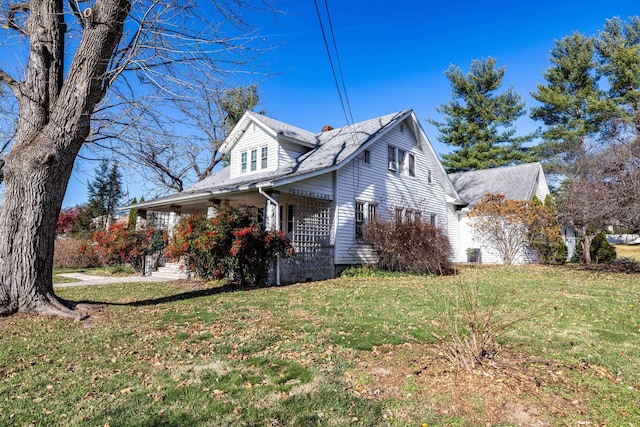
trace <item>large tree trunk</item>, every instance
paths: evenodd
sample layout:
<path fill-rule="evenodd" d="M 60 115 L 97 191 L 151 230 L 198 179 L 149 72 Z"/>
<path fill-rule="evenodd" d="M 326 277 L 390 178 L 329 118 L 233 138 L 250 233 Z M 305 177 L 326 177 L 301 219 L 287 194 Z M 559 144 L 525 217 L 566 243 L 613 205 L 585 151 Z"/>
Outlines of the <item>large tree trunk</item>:
<path fill-rule="evenodd" d="M 52 152 L 48 149 L 51 144 L 46 136 L 41 136 L 21 150 L 12 150 L 7 160 L 7 166 L 5 170 L 6 184 L 4 203 L 0 215 L 0 277 L 2 281 L 0 288 L 0 314 L 8 314 L 16 312 L 33 312 L 44 314 L 73 315 L 53 294 L 52 276 L 53 254 L 56 222 L 73 165 L 74 156 Z"/>
<path fill-rule="evenodd" d="M 0 315 L 24 312 L 69 316 L 76 316 L 67 304 L 53 294 L 52 273 L 55 226 L 74 162 L 80 148 L 90 133 L 90 119 L 96 105 L 102 99 L 109 84 L 108 66 L 122 35 L 124 23 L 130 8 L 130 0 L 96 0 L 84 28 L 82 39 L 75 53 L 65 81 L 61 81 L 63 74 L 62 53 L 65 29 L 62 0 L 41 0 L 29 2 L 30 15 L 25 28 L 30 38 L 29 64 L 25 80 L 21 83 L 4 79 L 12 90 L 19 103 L 19 119 L 16 137 L 5 163 L 5 192 L 0 221 Z"/>

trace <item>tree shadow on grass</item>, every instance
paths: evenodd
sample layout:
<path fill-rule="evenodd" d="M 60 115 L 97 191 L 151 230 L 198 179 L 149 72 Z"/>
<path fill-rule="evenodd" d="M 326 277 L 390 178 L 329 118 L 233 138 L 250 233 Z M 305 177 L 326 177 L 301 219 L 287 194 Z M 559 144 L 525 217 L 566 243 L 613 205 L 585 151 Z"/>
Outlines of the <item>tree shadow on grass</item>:
<path fill-rule="evenodd" d="M 184 292 L 172 295 L 129 302 L 114 302 L 87 300 L 75 301 L 67 301 L 76 306 L 120 306 L 139 307 L 152 306 L 181 301 L 189 300 L 227 293 L 238 292 L 245 292 L 274 287 L 285 287 L 293 284 L 269 285 L 254 286 L 248 285 L 229 284 L 221 286 Z"/>

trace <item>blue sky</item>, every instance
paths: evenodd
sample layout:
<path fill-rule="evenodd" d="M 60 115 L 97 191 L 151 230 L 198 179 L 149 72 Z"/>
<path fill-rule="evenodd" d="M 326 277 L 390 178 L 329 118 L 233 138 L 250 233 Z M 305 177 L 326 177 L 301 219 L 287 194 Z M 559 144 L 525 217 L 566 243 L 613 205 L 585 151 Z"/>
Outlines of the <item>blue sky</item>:
<path fill-rule="evenodd" d="M 498 66 L 506 66 L 504 87 L 513 86 L 530 107 L 534 104 L 529 94 L 543 80 L 542 74 L 549 66 L 548 55 L 554 41 L 577 30 L 590 36 L 602 28 L 606 19 L 618 16 L 624 19 L 640 13 L 640 5 L 637 0 L 579 1 L 575 0 L 499 1 L 488 0 L 435 2 L 427 0 L 407 0 L 400 2 L 373 0 L 327 0 L 330 11 L 352 113 L 355 120 L 359 121 L 408 108 L 414 109 L 436 150 L 441 154 L 450 150 L 438 142 L 436 130 L 422 119 L 429 117 L 439 119 L 434 108 L 450 100 L 450 85 L 443 73 L 451 63 L 467 71 L 471 60 L 491 56 L 496 58 Z M 312 131 L 318 131 L 327 124 L 337 127 L 347 124 L 339 99 L 329 64 L 313 1 L 283 1 L 276 6 L 287 13 L 259 15 L 254 20 L 266 44 L 278 46 L 264 54 L 263 59 L 272 75 L 259 83 L 262 110 L 272 117 Z M 92 168 L 80 168 L 72 178 L 64 206 L 82 203 L 86 200 L 86 184 Z M 539 124 L 523 118 L 518 124 L 519 133 L 523 134 L 537 128 Z M 125 175 L 132 197 L 140 185 L 133 176 Z M 324 0 L 319 0 L 319 7 L 324 8 Z"/>

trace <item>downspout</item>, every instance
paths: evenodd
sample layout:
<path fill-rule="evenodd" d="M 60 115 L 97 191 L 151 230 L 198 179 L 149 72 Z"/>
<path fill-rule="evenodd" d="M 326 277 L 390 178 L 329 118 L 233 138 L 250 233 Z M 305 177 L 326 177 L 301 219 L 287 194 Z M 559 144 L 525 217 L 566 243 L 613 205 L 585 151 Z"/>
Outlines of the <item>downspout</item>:
<path fill-rule="evenodd" d="M 262 187 L 258 187 L 258 192 L 262 195 L 270 202 L 275 206 L 275 231 L 279 231 L 280 220 L 279 215 L 280 217 L 280 204 L 273 198 L 265 192 L 263 191 Z M 276 259 L 276 285 L 280 286 L 280 254 L 277 254 Z"/>

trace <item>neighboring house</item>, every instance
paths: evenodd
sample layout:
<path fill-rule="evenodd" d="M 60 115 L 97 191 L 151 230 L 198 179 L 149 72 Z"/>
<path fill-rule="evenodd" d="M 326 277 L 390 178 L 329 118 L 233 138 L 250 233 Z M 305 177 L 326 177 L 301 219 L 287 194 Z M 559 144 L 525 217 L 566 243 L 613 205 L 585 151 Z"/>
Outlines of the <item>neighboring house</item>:
<path fill-rule="evenodd" d="M 527 164 L 450 174 L 449 176 L 459 196 L 468 205 L 456 212 L 458 227 L 457 241 L 452 241 L 451 245 L 455 248 L 453 256 L 454 262 L 467 262 L 472 252 L 468 249 L 479 249 L 480 261 L 484 263 L 502 263 L 502 258 L 494 248 L 482 246 L 474 236 L 470 220 L 466 214 L 488 193 L 495 194 L 504 194 L 507 199 L 527 201 L 532 200 L 535 195 L 542 203 L 550 192 L 542 167 L 540 163 L 531 163 Z M 537 256 L 534 251 L 528 250 L 518 257 L 517 263 L 537 262 Z M 449 236 L 451 240 L 455 236 Z"/>
<path fill-rule="evenodd" d="M 513 176 L 514 181 L 500 180 L 505 186 L 501 188 L 487 187 L 486 191 L 461 176 L 451 182 L 413 111 L 406 110 L 335 129 L 327 126 L 319 133 L 310 132 L 253 112 L 246 112 L 219 150 L 230 158 L 230 165 L 181 193 L 133 205 L 141 217 L 146 218 L 147 212 L 166 212 L 169 228 L 176 222 L 178 215 L 199 213 L 213 216 L 221 203 L 238 202 L 259 208 L 266 227 L 284 230 L 291 240 L 297 255 L 279 266 L 281 281 L 294 282 L 331 278 L 347 265 L 374 263 L 375 255 L 371 247 L 365 243 L 366 224 L 375 219 L 392 219 L 402 221 L 427 220 L 446 230 L 452 244 L 454 261 L 466 261 L 466 252 L 471 242 L 463 208 L 476 200 L 477 192 L 497 192 L 509 195 L 510 186 L 521 186 L 516 172 Z M 539 163 L 522 167 L 527 171 L 535 169 L 535 187 L 531 181 L 530 196 L 539 192 L 543 199 L 548 192 Z M 530 182 L 528 171 L 523 180 Z"/>

